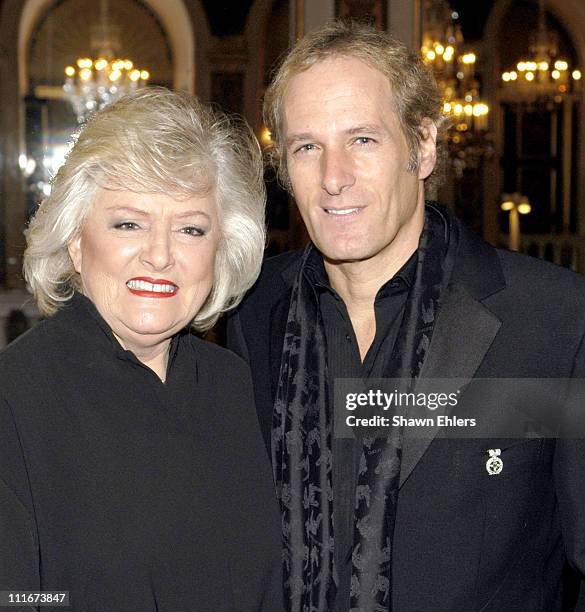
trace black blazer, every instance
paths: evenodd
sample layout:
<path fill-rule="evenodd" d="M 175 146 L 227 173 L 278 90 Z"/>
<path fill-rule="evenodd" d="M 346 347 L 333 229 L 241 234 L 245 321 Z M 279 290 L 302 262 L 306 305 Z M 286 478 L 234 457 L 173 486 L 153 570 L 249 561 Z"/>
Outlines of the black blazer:
<path fill-rule="evenodd" d="M 130 611 L 273 612 L 281 609 L 279 519 L 269 461 L 256 423 L 249 367 L 233 353 L 185 333 L 172 340 L 166 384 L 117 343 L 108 327 L 88 299 L 77 295 L 70 304 L 20 338 L 0 354 L 0 590 L 69 590 L 72 611 Z"/>
<path fill-rule="evenodd" d="M 585 574 L 585 442 L 547 439 L 418 439 L 405 432 L 400 487 L 393 545 L 393 604 L 396 611 L 544 611 L 585 608 L 585 592 L 581 604 L 576 604 L 578 584 Z M 490 378 L 552 378 L 585 377 L 585 277 L 547 263 L 507 251 L 496 250 L 459 224 L 461 237 L 451 282 L 446 291 L 420 378 L 456 378 L 467 380 Z M 251 365 L 259 422 L 269 448 L 272 408 L 279 372 L 283 339 L 291 289 L 299 264 L 299 253 L 288 253 L 268 261 L 256 286 L 231 318 L 228 327 L 228 345 Z M 486 471 L 487 450 L 500 447 L 504 466 L 502 473 L 491 477 Z M 575 574 L 566 571 L 567 558 Z"/>

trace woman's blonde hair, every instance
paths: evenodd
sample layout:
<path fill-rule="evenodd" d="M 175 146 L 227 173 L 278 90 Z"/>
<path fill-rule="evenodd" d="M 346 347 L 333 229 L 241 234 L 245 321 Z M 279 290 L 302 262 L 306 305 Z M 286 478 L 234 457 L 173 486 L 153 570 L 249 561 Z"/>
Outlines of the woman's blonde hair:
<path fill-rule="evenodd" d="M 79 132 L 65 162 L 53 180 L 51 195 L 42 203 L 25 233 L 28 245 L 24 257 L 24 274 L 42 313 L 51 315 L 82 286 L 80 276 L 74 269 L 68 250 L 68 244 L 81 230 L 99 187 L 174 195 L 178 198 L 213 192 L 217 203 L 222 237 L 216 257 L 213 289 L 193 321 L 195 329 L 204 330 L 213 326 L 220 314 L 236 305 L 258 276 L 265 246 L 265 193 L 261 153 L 256 139 L 244 121 L 231 118 L 202 104 L 188 94 L 150 87 L 124 97 L 97 113 Z"/>
<path fill-rule="evenodd" d="M 270 132 L 273 145 L 267 150 L 269 162 L 277 169 L 280 181 L 287 189 L 291 189 L 287 170 L 286 149 L 286 139 L 284 131 L 284 100 L 291 79 L 317 63 L 334 57 L 349 57 L 358 59 L 381 72 L 388 78 L 393 92 L 394 110 L 397 114 L 410 149 L 409 171 L 417 171 L 419 147 L 423 135 L 421 124 L 424 118 L 432 119 L 437 128 L 437 163 L 433 172 L 427 181 L 431 183 L 437 182 L 445 159 L 444 142 L 448 125 L 442 110 L 442 100 L 433 74 L 422 62 L 419 57 L 404 45 L 387 34 L 367 25 L 350 21 L 334 20 L 300 40 L 292 50 L 284 56 L 265 95 L 263 111 L 265 124 Z"/>

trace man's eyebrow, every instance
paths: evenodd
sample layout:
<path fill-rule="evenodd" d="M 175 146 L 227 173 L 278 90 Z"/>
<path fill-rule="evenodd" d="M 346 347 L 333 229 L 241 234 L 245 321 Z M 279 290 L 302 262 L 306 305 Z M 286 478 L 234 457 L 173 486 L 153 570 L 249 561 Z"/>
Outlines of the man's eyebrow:
<path fill-rule="evenodd" d="M 381 125 L 375 124 L 359 124 L 359 125 L 349 128 L 344 132 L 350 135 L 354 135 L 360 133 L 373 133 L 378 134 L 384 131 Z M 286 140 L 287 146 L 301 141 L 311 141 L 315 138 L 313 134 L 306 132 L 301 133 L 291 134 Z"/>
<path fill-rule="evenodd" d="M 348 134 L 353 135 L 359 133 L 379 133 L 383 131 L 381 126 L 374 124 L 363 124 L 356 126 L 349 129 L 347 131 Z"/>
<path fill-rule="evenodd" d="M 303 141 L 311 140 L 313 139 L 313 135 L 307 132 L 303 133 L 299 133 L 290 135 L 286 140 L 287 145 L 289 145 L 296 142 Z"/>

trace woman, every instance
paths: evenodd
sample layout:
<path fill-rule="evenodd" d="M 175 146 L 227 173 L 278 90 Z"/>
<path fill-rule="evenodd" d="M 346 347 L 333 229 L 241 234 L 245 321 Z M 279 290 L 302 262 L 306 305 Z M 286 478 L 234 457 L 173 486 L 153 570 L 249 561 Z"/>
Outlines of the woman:
<path fill-rule="evenodd" d="M 106 611 L 191 610 L 280 610 L 279 529 L 269 464 L 257 426 L 248 367 L 231 353 L 196 338 L 185 329 L 190 324 L 200 332 L 212 326 L 221 312 L 235 305 L 258 274 L 264 246 L 264 192 L 260 154 L 251 134 L 186 96 L 161 89 L 145 89 L 104 109 L 83 129 L 28 230 L 24 272 L 40 308 L 49 318 L 9 346 L 0 356 L 0 590 L 69 591 L 71 610 Z"/>

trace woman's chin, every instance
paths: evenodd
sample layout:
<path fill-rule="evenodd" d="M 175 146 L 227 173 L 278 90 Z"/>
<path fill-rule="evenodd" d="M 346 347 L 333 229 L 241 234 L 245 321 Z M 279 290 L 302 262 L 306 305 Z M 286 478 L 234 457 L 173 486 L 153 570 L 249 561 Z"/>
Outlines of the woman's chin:
<path fill-rule="evenodd" d="M 121 328 L 116 325 L 117 329 L 113 328 L 114 333 L 117 338 L 124 347 L 135 346 L 151 346 L 155 344 L 163 342 L 169 339 L 184 326 L 173 322 L 150 321 L 146 323 L 128 321 Z"/>

